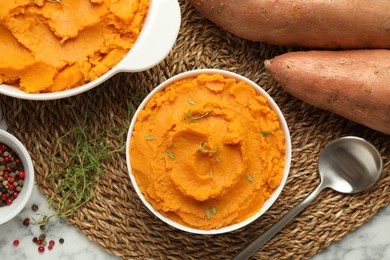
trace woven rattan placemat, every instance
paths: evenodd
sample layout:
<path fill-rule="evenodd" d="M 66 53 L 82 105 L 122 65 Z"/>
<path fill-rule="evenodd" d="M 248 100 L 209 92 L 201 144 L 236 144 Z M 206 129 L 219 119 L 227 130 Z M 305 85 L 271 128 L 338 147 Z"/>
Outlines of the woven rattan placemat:
<path fill-rule="evenodd" d="M 203 18 L 186 1 L 181 0 L 182 18 L 181 30 L 175 47 L 166 59 L 156 67 L 145 72 L 130 74 L 119 74 L 100 86 L 79 96 L 55 101 L 41 102 L 20 100 L 0 95 L 0 108 L 11 132 L 23 142 L 31 153 L 36 172 L 36 179 L 40 189 L 47 197 L 53 193 L 53 179 L 44 178 L 51 166 L 49 158 L 53 157 L 56 140 L 75 127 L 76 122 L 89 115 L 87 136 L 93 136 L 113 127 L 119 129 L 103 140 L 114 149 L 121 149 L 125 144 L 127 128 L 131 117 L 131 112 L 151 90 L 164 80 L 181 72 L 201 68 L 216 68 L 229 70 L 246 76 L 259 84 L 273 97 L 286 117 L 291 133 L 293 153 L 290 175 L 281 196 L 264 216 L 247 227 L 229 234 L 209 236 L 195 235 L 176 230 L 153 216 L 143 205 L 132 188 L 126 168 L 125 152 L 115 153 L 103 165 L 105 172 L 96 191 L 96 198 L 86 204 L 67 220 L 107 252 L 127 258 L 223 259 L 232 257 L 306 196 L 320 183 L 316 170 L 319 153 L 328 142 L 341 136 L 354 135 L 368 139 L 380 150 L 385 162 L 382 178 L 371 190 L 355 195 L 342 195 L 327 189 L 300 215 L 259 251 L 254 257 L 261 259 L 304 259 L 314 255 L 372 218 L 378 210 L 390 203 L 390 137 L 304 103 L 287 94 L 272 79 L 263 66 L 263 60 L 290 50 L 287 48 L 246 41 L 227 33 Z M 75 145 L 75 140 L 65 140 L 61 148 L 61 157 L 69 157 L 69 152 Z"/>

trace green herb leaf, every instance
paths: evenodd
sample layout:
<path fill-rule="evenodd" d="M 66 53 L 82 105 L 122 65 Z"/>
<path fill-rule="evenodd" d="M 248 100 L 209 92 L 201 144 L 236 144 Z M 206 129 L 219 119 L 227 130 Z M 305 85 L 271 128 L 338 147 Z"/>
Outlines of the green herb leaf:
<path fill-rule="evenodd" d="M 172 159 L 174 159 L 174 155 L 171 151 L 167 151 L 167 155 Z"/>
<path fill-rule="evenodd" d="M 190 111 L 189 109 L 185 115 L 184 120 L 187 120 L 189 124 L 194 123 L 198 120 L 207 116 L 211 113 L 208 111 L 203 114 L 193 115 L 191 109 Z"/>
<path fill-rule="evenodd" d="M 197 151 L 197 152 L 208 153 L 213 153 L 217 152 L 217 150 L 207 149 L 206 150 L 207 142 L 203 142 L 203 140 L 200 145 L 200 147 Z"/>
<path fill-rule="evenodd" d="M 196 104 L 194 100 L 190 99 L 188 99 L 188 103 L 192 105 L 195 105 Z"/>
<path fill-rule="evenodd" d="M 172 147 L 176 148 L 176 144 L 172 142 L 170 142 L 169 146 Z"/>
<path fill-rule="evenodd" d="M 212 212 L 215 216 L 217 213 L 217 209 L 213 206 L 211 209 Z"/>
<path fill-rule="evenodd" d="M 73 109 L 74 103 L 66 108 L 71 110 L 75 120 L 75 126 L 63 135 L 57 138 L 52 157 L 48 158 L 50 162 L 50 170 L 45 173 L 45 178 L 54 180 L 53 187 L 53 193 L 48 199 L 49 205 L 56 209 L 55 215 L 61 218 L 67 218 L 79 210 L 86 203 L 94 198 L 96 194 L 96 188 L 99 183 L 100 178 L 105 174 L 104 164 L 105 160 L 109 160 L 124 150 L 125 146 L 118 147 L 112 146 L 108 140 L 113 136 L 117 134 L 123 136 L 128 132 L 125 127 L 123 131 L 116 128 L 111 128 L 107 129 L 102 132 L 93 134 L 89 127 L 89 120 L 96 120 L 95 115 L 88 109 L 82 118 Z M 68 156 L 63 157 L 62 152 L 65 146 L 69 149 Z M 44 222 L 49 219 L 43 218 L 37 222 Z M 70 141 L 72 146 L 68 147 Z"/>
<path fill-rule="evenodd" d="M 251 182 L 253 182 L 254 181 L 251 175 L 249 174 L 247 175 L 246 176 L 247 180 Z"/>
<path fill-rule="evenodd" d="M 220 163 L 221 162 L 219 157 L 217 156 L 216 155 L 215 159 L 217 163 Z"/>
<path fill-rule="evenodd" d="M 144 137 L 148 140 L 153 140 L 154 138 L 154 136 L 148 135 L 150 136 L 146 136 Z"/>
<path fill-rule="evenodd" d="M 209 174 L 210 176 L 210 178 L 213 178 L 213 171 L 211 169 Z"/>
<path fill-rule="evenodd" d="M 265 131 L 262 131 L 260 132 L 264 135 L 263 136 L 267 137 L 271 135 L 269 132 Z"/>
<path fill-rule="evenodd" d="M 207 219 L 210 219 L 211 217 L 210 209 L 208 208 L 206 208 L 206 211 L 205 211 Z"/>

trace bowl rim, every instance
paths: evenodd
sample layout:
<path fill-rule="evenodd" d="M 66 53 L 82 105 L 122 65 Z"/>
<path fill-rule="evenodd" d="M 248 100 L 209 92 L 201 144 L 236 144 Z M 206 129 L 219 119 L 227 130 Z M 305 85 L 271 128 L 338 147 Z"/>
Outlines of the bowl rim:
<path fill-rule="evenodd" d="M 112 68 L 94 80 L 72 88 L 56 92 L 38 93 L 27 93 L 14 86 L 6 84 L 0 84 L 0 94 L 20 99 L 41 101 L 62 99 L 80 94 L 92 89 L 98 86 L 120 72 L 138 72 L 147 70 L 155 66 L 163 60 L 169 53 L 176 41 L 179 31 L 181 23 L 181 16 L 179 3 L 175 0 L 150 0 L 149 8 L 139 35 L 135 42 L 124 57 Z M 151 48 L 151 46 L 155 46 L 158 41 L 158 48 Z M 164 31 L 160 28 L 165 25 Z M 156 51 L 149 51 L 151 49 Z"/>
<path fill-rule="evenodd" d="M 180 230 L 195 234 L 201 234 L 210 235 L 226 233 L 245 227 L 257 219 L 267 211 L 279 197 L 288 177 L 290 169 L 292 152 L 291 145 L 291 139 L 289 129 L 286 121 L 279 107 L 271 96 L 266 91 L 253 81 L 245 77 L 234 72 L 220 69 L 197 69 L 184 72 L 176 75 L 168 79 L 160 84 L 147 95 L 135 112 L 131 121 L 127 136 L 126 147 L 126 161 L 128 173 L 130 177 L 132 185 L 138 196 L 146 207 L 156 216 L 161 220 L 171 226 Z M 213 74 L 217 73 L 227 77 L 233 78 L 239 81 L 243 80 L 250 85 L 255 88 L 255 90 L 266 98 L 270 108 L 276 112 L 284 134 L 286 151 L 285 152 L 285 163 L 282 180 L 278 187 L 275 189 L 270 198 L 265 201 L 262 208 L 255 214 L 249 218 L 241 222 L 218 229 L 204 230 L 189 227 L 185 226 L 166 217 L 156 210 L 153 207 L 145 198 L 139 188 L 134 175 L 133 176 L 130 161 L 130 145 L 132 133 L 139 113 L 145 106 L 152 96 L 174 82 L 181 79 L 189 77 L 193 77 L 203 73 L 208 74 Z"/>
<path fill-rule="evenodd" d="M 30 155 L 25 147 L 16 137 L 5 130 L 0 129 L 0 136 L 4 136 L 7 141 L 0 141 L 0 142 L 4 143 L 12 148 L 19 156 L 22 159 L 24 170 L 27 173 L 26 176 L 28 180 L 28 185 L 23 187 L 24 192 L 23 196 L 18 196 L 16 199 L 20 201 L 1 208 L 5 210 L 10 209 L 9 214 L 0 216 L 0 225 L 6 223 L 20 213 L 26 205 L 31 196 L 35 181 L 34 170 L 33 164 Z"/>

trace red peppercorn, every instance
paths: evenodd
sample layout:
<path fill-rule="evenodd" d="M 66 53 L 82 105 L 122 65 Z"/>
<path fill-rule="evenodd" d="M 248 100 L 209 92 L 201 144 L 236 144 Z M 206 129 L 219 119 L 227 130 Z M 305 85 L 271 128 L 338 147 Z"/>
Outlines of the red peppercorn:
<path fill-rule="evenodd" d="M 14 190 L 15 188 L 16 187 L 12 184 L 8 184 L 7 188 L 8 186 L 8 190 Z"/>
<path fill-rule="evenodd" d="M 1 196 L 1 200 L 6 201 L 8 198 L 8 194 L 2 194 Z"/>
<path fill-rule="evenodd" d="M 16 248 L 19 244 L 19 240 L 14 240 L 13 243 L 13 244 Z"/>
<path fill-rule="evenodd" d="M 3 178 L 6 180 L 10 179 L 9 178 L 9 174 L 8 173 L 4 173 Z"/>
<path fill-rule="evenodd" d="M 52 247 L 55 245 L 55 241 L 54 240 L 50 240 L 49 242 L 49 246 L 53 246 Z"/>
<path fill-rule="evenodd" d="M 17 192 L 15 192 L 11 195 L 15 198 L 17 198 L 17 197 L 19 193 Z"/>
<path fill-rule="evenodd" d="M 12 159 L 8 156 L 4 156 L 3 159 L 3 160 L 5 163 L 9 163 L 11 160 Z"/>
<path fill-rule="evenodd" d="M 8 183 L 14 183 L 15 182 L 15 178 L 13 177 L 9 177 L 8 181 L 10 182 Z"/>
<path fill-rule="evenodd" d="M 11 205 L 13 203 L 13 199 L 12 198 L 8 198 L 6 201 L 7 206 L 8 205 Z"/>
<path fill-rule="evenodd" d="M 4 144 L 0 144 L 0 150 L 4 150 L 3 151 L 7 150 L 8 147 Z"/>
<path fill-rule="evenodd" d="M 49 245 L 48 247 L 48 251 L 49 249 L 51 251 L 53 248 L 54 247 Z"/>
<path fill-rule="evenodd" d="M 15 158 L 14 162 L 17 164 L 20 164 L 21 162 L 20 158 Z"/>
<path fill-rule="evenodd" d="M 39 252 L 42 253 L 46 250 L 45 249 L 43 246 L 39 246 L 38 249 Z"/>
<path fill-rule="evenodd" d="M 25 177 L 25 172 L 23 171 L 19 171 L 18 173 L 18 177 L 23 180 Z"/>
<path fill-rule="evenodd" d="M 12 172 L 12 167 L 10 166 L 6 166 L 5 170 L 8 172 Z"/>
<path fill-rule="evenodd" d="M 28 226 L 30 221 L 30 218 L 26 217 L 23 221 L 23 223 L 22 221 L 23 225 Z"/>
<path fill-rule="evenodd" d="M 38 239 L 37 239 L 36 243 L 37 245 L 41 245 L 42 244 L 42 240 Z"/>

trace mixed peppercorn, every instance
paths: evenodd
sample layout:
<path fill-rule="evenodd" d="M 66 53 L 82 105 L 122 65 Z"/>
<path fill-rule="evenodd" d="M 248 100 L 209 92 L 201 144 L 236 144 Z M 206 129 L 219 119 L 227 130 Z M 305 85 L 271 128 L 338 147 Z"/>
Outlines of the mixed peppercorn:
<path fill-rule="evenodd" d="M 21 191 L 24 184 L 25 174 L 22 162 L 18 155 L 10 147 L 3 143 L 0 143 L 0 207 L 11 205 L 18 196 Z M 55 241 L 51 240 L 47 241 L 46 234 L 42 233 L 39 237 L 34 237 L 32 241 L 38 246 L 38 250 L 41 254 L 45 251 L 46 245 L 48 250 L 52 250 L 55 245 Z M 27 217 L 23 219 L 22 224 L 25 226 L 29 226 L 30 222 L 30 218 Z M 38 206 L 34 203 L 32 206 L 32 211 L 36 212 L 38 210 Z M 18 247 L 20 243 L 17 239 L 13 241 L 13 246 Z M 41 224 L 40 227 L 41 231 L 45 229 L 45 225 Z M 64 243 L 64 239 L 60 237 L 59 242 L 60 244 Z"/>
<path fill-rule="evenodd" d="M 25 174 L 22 162 L 18 155 L 9 147 L 5 143 L 0 143 L 0 207 L 4 206 L 11 205 L 18 196 L 24 184 Z"/>
<path fill-rule="evenodd" d="M 47 236 L 45 233 L 41 233 L 38 237 L 34 237 L 32 240 L 33 243 L 37 245 L 38 252 L 42 253 L 44 252 L 46 248 L 50 251 L 54 249 L 55 244 L 56 244 L 54 240 L 49 240 L 48 242 Z M 27 217 L 23 219 L 22 223 L 25 227 L 30 225 L 30 219 L 31 218 Z M 13 241 L 13 246 L 18 247 L 20 243 L 21 242 L 17 239 Z M 38 206 L 34 203 L 31 208 L 35 213 L 38 209 Z M 60 245 L 64 243 L 64 239 L 60 237 L 59 241 Z M 40 229 L 44 231 L 44 225 L 40 225 Z"/>

